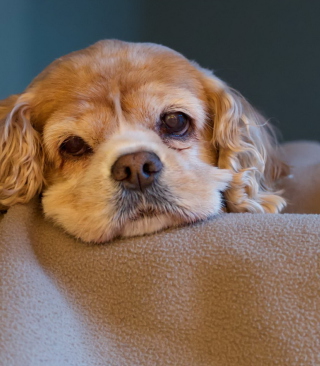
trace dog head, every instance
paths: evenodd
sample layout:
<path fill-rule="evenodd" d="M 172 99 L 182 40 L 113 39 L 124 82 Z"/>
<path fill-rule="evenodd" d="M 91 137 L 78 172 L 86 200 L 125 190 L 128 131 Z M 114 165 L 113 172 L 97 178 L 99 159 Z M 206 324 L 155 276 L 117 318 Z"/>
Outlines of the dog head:
<path fill-rule="evenodd" d="M 0 103 L 0 204 L 7 206 L 28 201 L 39 192 L 43 192 L 42 202 L 45 214 L 73 235 L 86 241 L 103 242 L 118 236 L 129 236 L 150 233 L 170 226 L 204 219 L 221 211 L 223 202 L 221 192 L 225 191 L 225 205 L 232 212 L 279 212 L 286 202 L 274 190 L 273 184 L 286 168 L 275 156 L 272 139 L 267 123 L 249 104 L 244 98 L 211 73 L 166 47 L 152 44 L 134 44 L 111 40 L 99 42 L 88 48 L 60 58 L 47 67 L 28 87 L 24 93 L 10 97 Z"/>

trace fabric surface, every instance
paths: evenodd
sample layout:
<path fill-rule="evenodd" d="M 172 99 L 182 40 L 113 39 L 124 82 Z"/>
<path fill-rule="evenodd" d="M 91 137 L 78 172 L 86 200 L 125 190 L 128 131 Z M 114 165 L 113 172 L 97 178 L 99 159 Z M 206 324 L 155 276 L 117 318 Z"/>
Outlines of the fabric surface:
<path fill-rule="evenodd" d="M 284 188 L 285 194 L 284 194 L 288 201 L 288 205 L 284 211 L 288 213 L 315 213 L 320 214 L 320 144 L 316 142 L 310 142 L 300 141 L 302 142 L 288 143 L 283 146 L 283 152 L 284 158 L 289 165 L 292 166 L 292 173 L 290 177 L 283 180 L 282 184 Z"/>
<path fill-rule="evenodd" d="M 1 304 L 0 333 L 1 338 L 0 363 L 7 366 L 70 365 L 211 365 L 253 366 L 266 365 L 320 365 L 319 267 L 320 223 L 320 206 L 313 205 L 316 199 L 307 200 L 309 192 L 303 190 L 307 186 L 320 199 L 320 175 L 312 175 L 320 163 L 320 144 L 285 145 L 285 155 L 290 164 L 295 164 L 292 178 L 286 178 L 282 185 L 295 192 L 289 211 L 298 210 L 301 201 L 312 214 L 223 214 L 205 222 L 164 231 L 154 235 L 119 240 L 103 245 L 89 245 L 76 240 L 43 218 L 38 200 L 11 208 L 0 221 Z M 307 145 L 310 150 L 300 165 L 293 155 L 294 150 L 299 157 Z M 310 211 L 306 201 L 312 205 Z"/>

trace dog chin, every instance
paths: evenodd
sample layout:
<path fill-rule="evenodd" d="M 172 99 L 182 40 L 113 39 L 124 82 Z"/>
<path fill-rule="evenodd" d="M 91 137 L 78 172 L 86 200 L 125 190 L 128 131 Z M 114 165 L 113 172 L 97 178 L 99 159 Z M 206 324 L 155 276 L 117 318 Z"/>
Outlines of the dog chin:
<path fill-rule="evenodd" d="M 147 216 L 143 215 L 139 216 L 127 221 L 124 225 L 121 230 L 120 237 L 127 237 L 138 236 L 142 235 L 151 234 L 171 226 L 176 226 L 182 223 L 183 220 L 173 216 L 169 214 L 158 214 L 152 215 L 152 214 Z"/>
<path fill-rule="evenodd" d="M 222 210 L 218 209 L 217 212 L 205 215 L 200 214 L 196 215 L 190 213 L 189 216 L 185 211 L 183 214 L 173 213 L 158 213 L 149 211 L 147 212 L 139 212 L 124 223 L 119 231 L 110 236 L 110 232 L 107 236 L 102 237 L 98 242 L 103 243 L 111 240 L 117 237 L 132 237 L 145 235 L 152 234 L 171 227 L 175 227 L 189 224 L 194 223 L 198 221 L 205 220 L 219 213 Z"/>

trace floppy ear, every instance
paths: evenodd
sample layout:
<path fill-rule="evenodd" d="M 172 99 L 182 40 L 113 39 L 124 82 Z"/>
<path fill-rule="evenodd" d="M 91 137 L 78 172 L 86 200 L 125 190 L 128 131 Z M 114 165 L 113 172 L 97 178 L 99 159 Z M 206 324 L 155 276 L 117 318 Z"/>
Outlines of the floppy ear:
<path fill-rule="evenodd" d="M 3 206 L 7 207 L 15 204 L 28 202 L 35 194 L 41 190 L 43 182 L 43 155 L 41 146 L 40 135 L 31 125 L 30 120 L 30 108 L 27 100 L 28 96 L 14 95 L 0 102 L 0 207 Z"/>
<path fill-rule="evenodd" d="M 286 205 L 285 200 L 280 196 L 281 192 L 275 191 L 275 183 L 278 178 L 289 174 L 289 168 L 278 159 L 275 135 L 270 125 L 239 93 L 229 87 L 219 79 L 207 71 L 201 70 L 205 75 L 204 84 L 209 106 L 209 113 L 213 122 L 213 130 L 212 143 L 218 151 L 218 167 L 231 170 L 234 176 L 229 188 L 225 193 L 226 203 L 229 210 L 233 212 L 261 212 L 275 213 L 281 211 Z"/>

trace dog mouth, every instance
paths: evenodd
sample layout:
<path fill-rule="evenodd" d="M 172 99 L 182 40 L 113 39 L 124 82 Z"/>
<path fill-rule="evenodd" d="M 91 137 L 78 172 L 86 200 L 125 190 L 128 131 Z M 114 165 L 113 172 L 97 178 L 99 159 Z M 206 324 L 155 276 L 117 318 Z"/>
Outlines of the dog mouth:
<path fill-rule="evenodd" d="M 115 207 L 117 207 L 117 215 L 116 220 L 124 221 L 128 220 L 132 222 L 148 218 L 153 218 L 161 215 L 173 213 L 176 206 L 174 202 L 174 199 L 167 188 L 161 185 L 155 185 L 144 192 L 135 191 L 119 190 L 118 194 L 115 198 Z"/>

